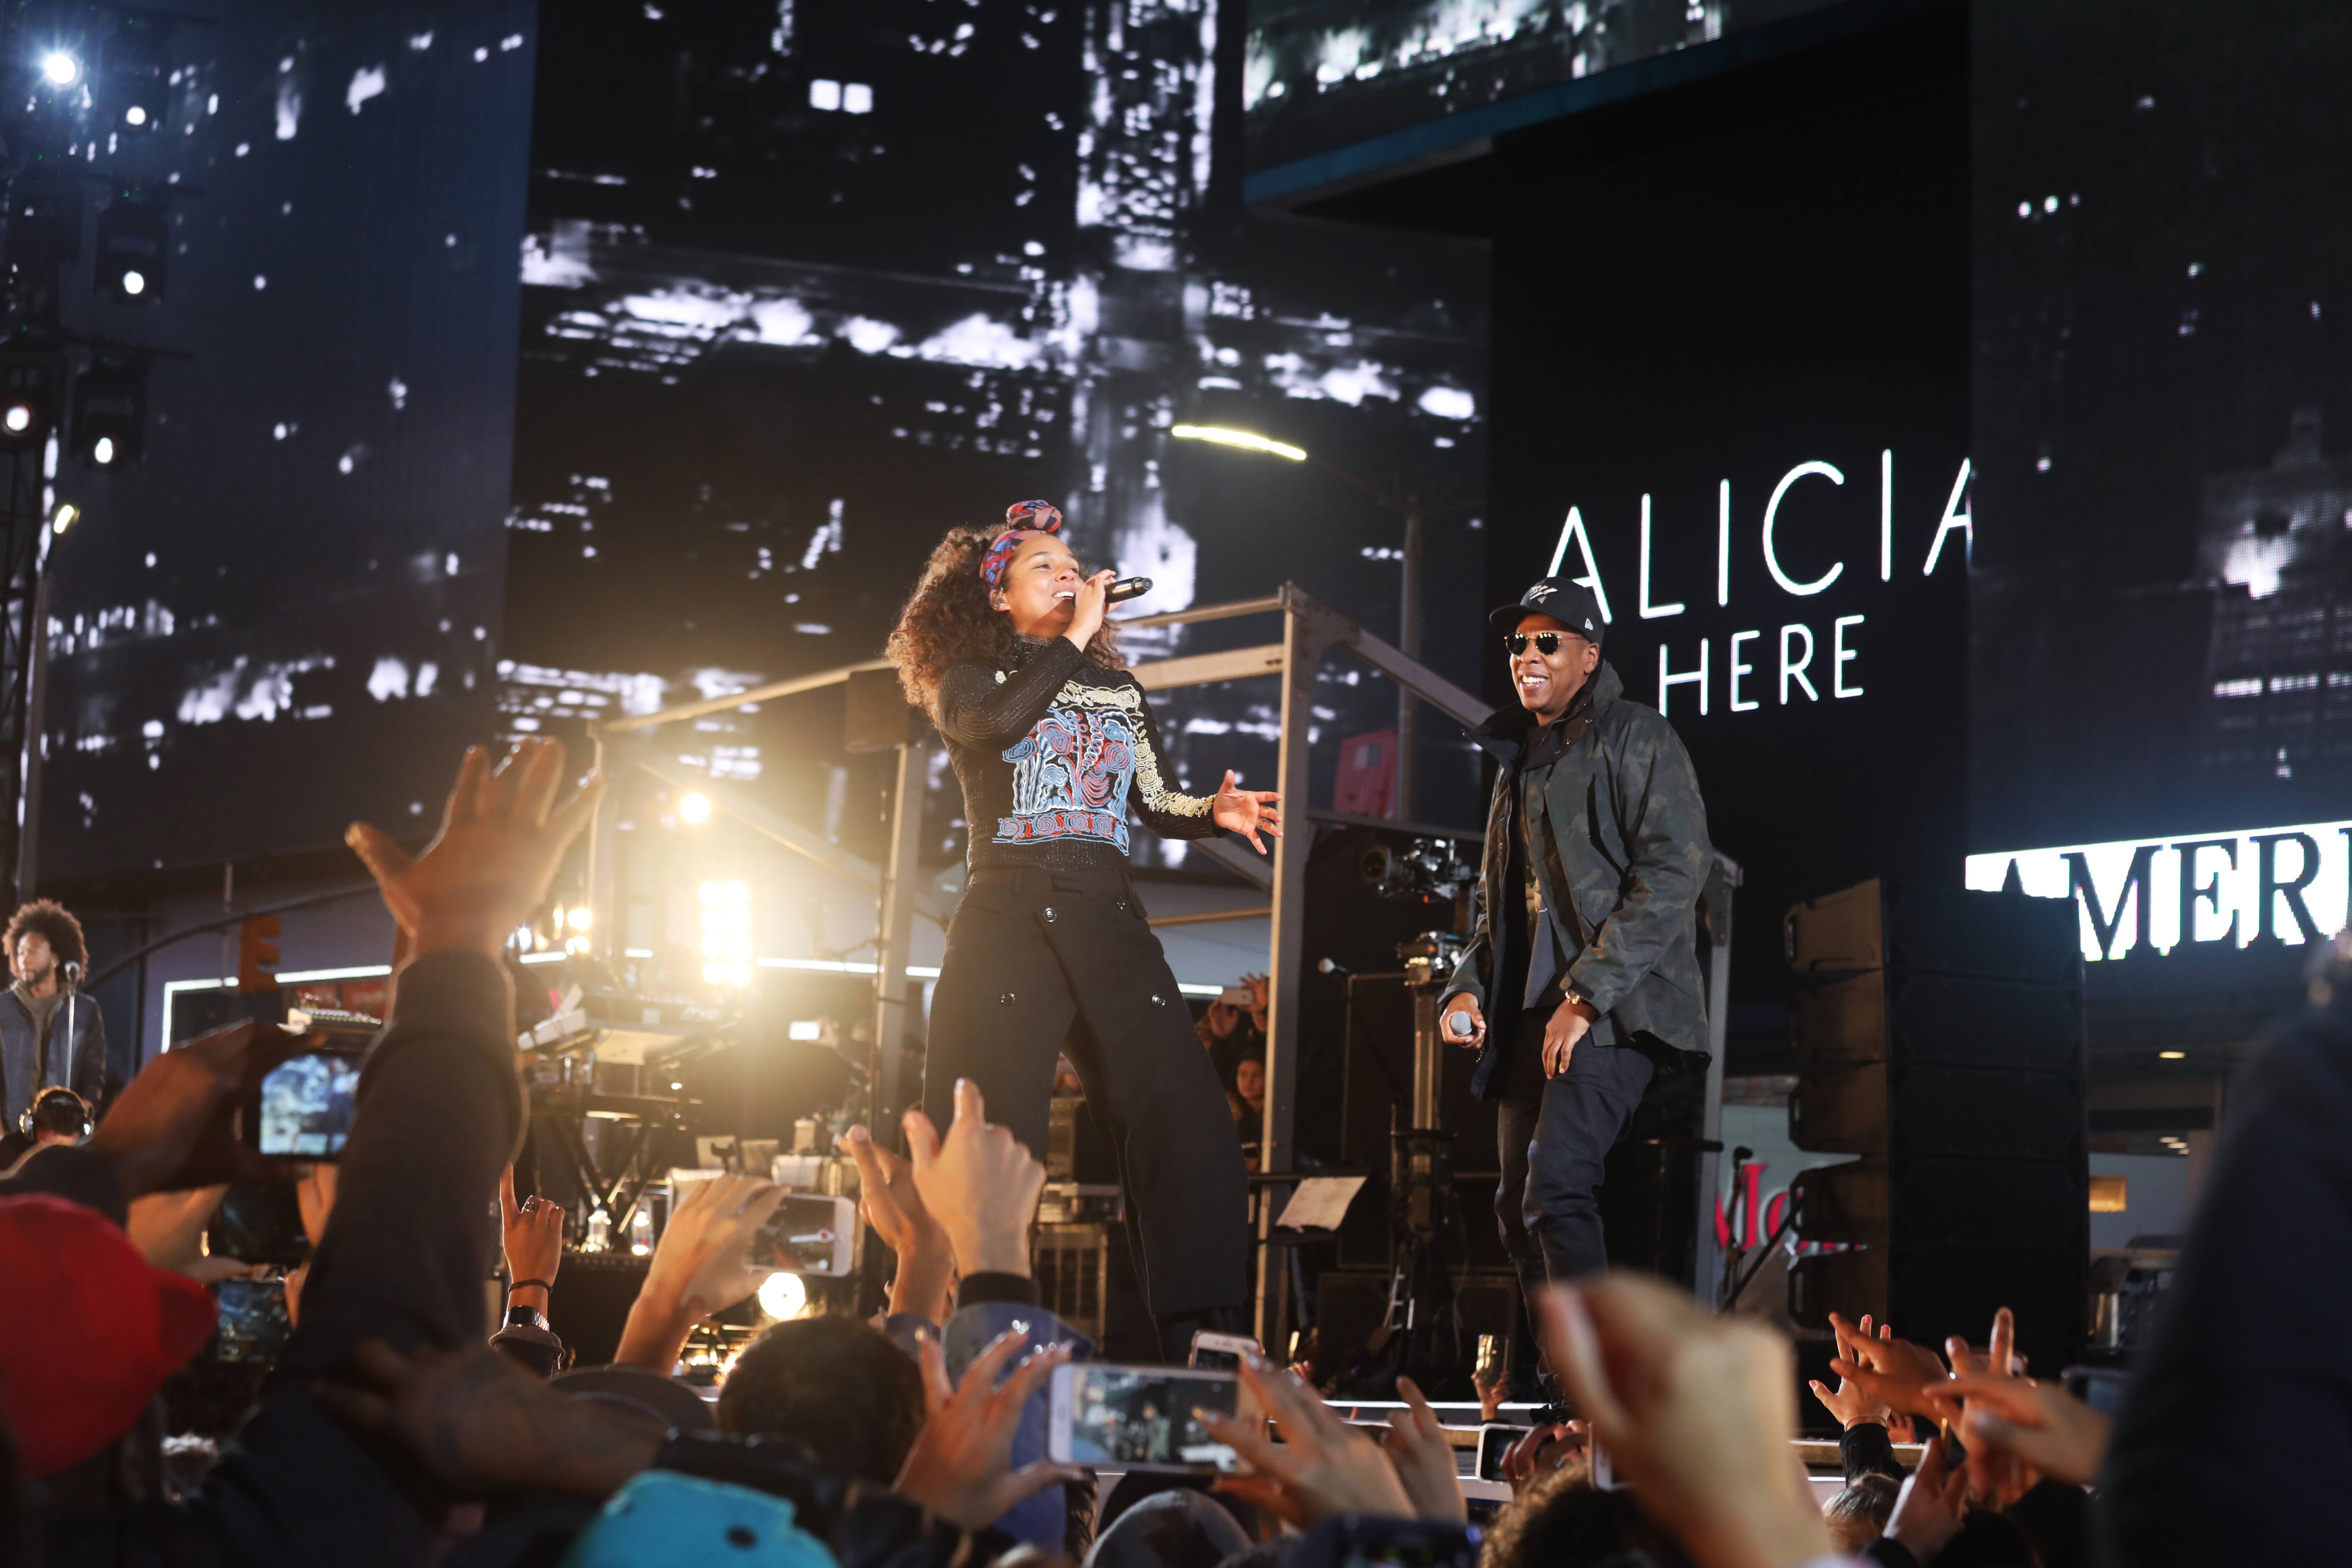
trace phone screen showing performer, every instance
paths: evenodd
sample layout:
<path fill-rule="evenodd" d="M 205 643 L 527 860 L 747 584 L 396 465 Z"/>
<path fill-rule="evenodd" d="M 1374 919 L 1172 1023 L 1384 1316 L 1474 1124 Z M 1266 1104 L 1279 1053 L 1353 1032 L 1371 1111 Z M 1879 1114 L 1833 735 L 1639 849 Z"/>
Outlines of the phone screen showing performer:
<path fill-rule="evenodd" d="M 363 1057 L 352 1051 L 323 1049 L 295 1054 L 268 1071 L 247 1107 L 243 1125 L 245 1142 L 257 1152 L 265 1156 L 315 1161 L 339 1160 L 351 1131 Z"/>
<path fill-rule="evenodd" d="M 1054 1372 L 1049 1398 L 1048 1455 L 1056 1462 L 1142 1470 L 1211 1472 L 1232 1470 L 1237 1463 L 1233 1449 L 1211 1436 L 1201 1420 L 1204 1414 L 1233 1415 L 1237 1410 L 1238 1384 L 1234 1374 L 1163 1367 L 1084 1363 L 1064 1365 Z"/>
<path fill-rule="evenodd" d="M 277 1361 L 291 1334 L 283 1280 L 228 1280 L 218 1284 L 218 1318 L 213 1355 L 218 1362 L 236 1363 L 266 1363 Z"/>
<path fill-rule="evenodd" d="M 856 1220 L 855 1201 L 849 1198 L 797 1194 L 787 1195 L 754 1238 L 751 1256 L 753 1265 L 801 1275 L 840 1277 L 850 1273 Z"/>

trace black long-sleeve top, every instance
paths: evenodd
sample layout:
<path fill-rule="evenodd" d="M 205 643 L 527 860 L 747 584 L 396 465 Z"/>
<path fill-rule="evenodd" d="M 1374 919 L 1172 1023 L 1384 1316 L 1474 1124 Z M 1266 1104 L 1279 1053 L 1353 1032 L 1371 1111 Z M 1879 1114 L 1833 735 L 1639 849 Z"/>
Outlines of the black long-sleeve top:
<path fill-rule="evenodd" d="M 1004 666 L 966 660 L 951 667 L 940 685 L 936 719 L 964 794 L 971 869 L 1030 866 L 1067 871 L 1123 868 L 1129 854 L 1129 810 L 1160 837 L 1192 840 L 1214 836 L 1211 797 L 1179 793 L 1158 739 L 1143 689 L 1131 672 L 1097 667 L 1066 637 L 1039 641 L 1024 638 Z"/>

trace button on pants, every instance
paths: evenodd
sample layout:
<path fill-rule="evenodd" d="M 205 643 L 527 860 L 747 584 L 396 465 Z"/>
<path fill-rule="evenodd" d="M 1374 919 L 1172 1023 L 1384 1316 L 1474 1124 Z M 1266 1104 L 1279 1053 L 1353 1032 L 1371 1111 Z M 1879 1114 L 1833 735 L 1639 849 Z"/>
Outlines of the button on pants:
<path fill-rule="evenodd" d="M 1050 1127 L 1049 1103 L 1056 1056 L 1067 1054 L 1084 1085 L 1087 1105 L 1119 1159 L 1139 1275 L 1150 1310 L 1158 1317 L 1240 1304 L 1246 1295 L 1246 1178 L 1239 1140 L 1218 1078 L 1130 880 L 1121 872 L 1068 873 L 1024 868 L 975 872 L 950 926 L 946 953 L 932 999 L 923 1105 L 944 1138 L 951 1121 L 954 1081 L 968 1078 L 982 1091 L 990 1121 L 1006 1126 L 1043 1160 Z"/>

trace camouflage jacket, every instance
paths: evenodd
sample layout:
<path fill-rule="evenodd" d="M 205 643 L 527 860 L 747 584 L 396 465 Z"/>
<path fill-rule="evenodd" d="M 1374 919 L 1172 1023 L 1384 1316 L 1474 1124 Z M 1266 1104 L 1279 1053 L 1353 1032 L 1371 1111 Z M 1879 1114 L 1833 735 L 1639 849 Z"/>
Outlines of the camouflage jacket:
<path fill-rule="evenodd" d="M 1612 1018 L 1622 1039 L 1643 1034 L 1682 1051 L 1704 1050 L 1707 1031 L 1696 948 L 1696 910 L 1712 858 L 1703 801 L 1688 754 L 1663 714 L 1625 699 L 1618 673 L 1604 660 L 1595 671 L 1593 696 L 1551 769 L 1545 794 L 1557 854 L 1540 857 L 1537 869 L 1545 913 L 1568 965 L 1563 984 Z M 1486 1099 L 1502 1092 L 1498 1066 L 1514 1041 L 1521 998 L 1487 995 L 1487 988 L 1509 967 L 1498 900 L 1521 896 L 1506 885 L 1515 836 L 1517 770 L 1532 721 L 1524 709 L 1501 710 L 1473 735 L 1500 763 L 1490 807 L 1475 928 L 1444 995 L 1473 995 L 1486 1016 L 1488 1029 L 1472 1089 Z"/>

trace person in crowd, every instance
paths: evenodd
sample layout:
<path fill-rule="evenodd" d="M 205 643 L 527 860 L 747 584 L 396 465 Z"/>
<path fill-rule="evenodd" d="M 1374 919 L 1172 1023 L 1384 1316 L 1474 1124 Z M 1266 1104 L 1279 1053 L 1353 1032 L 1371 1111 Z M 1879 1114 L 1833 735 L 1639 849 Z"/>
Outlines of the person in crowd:
<path fill-rule="evenodd" d="M 87 1137 L 95 1122 L 90 1104 L 73 1089 L 56 1085 L 41 1089 L 19 1131 L 29 1136 L 31 1148 L 78 1143 Z"/>
<path fill-rule="evenodd" d="M 1622 1564 L 1623 1568 L 1691 1568 L 1691 1561 L 1667 1528 L 1651 1517 L 1629 1491 L 1601 1489 L 1593 1485 L 1588 1466 L 1579 1463 L 1550 1470 L 1533 1481 L 1497 1514 L 1482 1544 L 1479 1568 L 1561 1568 L 1570 1564 Z"/>
<path fill-rule="evenodd" d="M 1228 1050 L 1264 1050 L 1271 984 L 1266 974 L 1249 973 L 1207 1005 L 1197 1026 L 1204 1044 L 1220 1055 Z"/>
<path fill-rule="evenodd" d="M 902 1468 L 926 1416 L 925 1386 L 919 1367 L 897 1343 L 870 1325 L 837 1315 L 783 1321 L 769 1328 L 740 1353 L 721 1389 L 717 1408 L 718 1424 L 724 1432 L 797 1437 L 843 1474 L 887 1487 Z"/>
<path fill-rule="evenodd" d="M 545 1378 L 568 1367 L 572 1354 L 553 1330 L 550 1317 L 553 1286 L 562 1258 L 565 1209 L 534 1194 L 517 1200 L 514 1167 L 510 1163 L 500 1176 L 501 1249 L 508 1279 L 503 1317 L 490 1342 L 521 1366 Z"/>
<path fill-rule="evenodd" d="M 669 1375 L 675 1370 L 688 1338 L 701 1321 L 752 1297 L 770 1271 L 751 1262 L 751 1241 L 785 1196 L 787 1189 L 763 1178 L 729 1172 L 697 1184 L 672 1213 L 653 1255 L 645 1281 L 628 1314 L 613 1362 Z"/>
<path fill-rule="evenodd" d="M 0 1003 L 0 1110 L 5 1130 L 24 1142 L 0 1159 L 10 1162 L 30 1145 L 34 1135 L 28 1117 L 43 1089 L 55 1086 L 70 1089 L 89 1108 L 103 1108 L 110 1088 L 105 1029 L 98 1003 L 79 989 L 89 959 L 79 921 L 58 903 L 42 898 L 18 907 L 5 931 L 5 944 L 14 978 L 6 1001 Z"/>
<path fill-rule="evenodd" d="M 1244 789 L 1230 770 L 1213 795 L 1183 794 L 1153 725 L 1144 689 L 1124 668 L 1105 614 L 1113 573 L 1085 574 L 1061 537 L 1061 513 L 1046 501 L 1023 501 L 994 529 L 956 528 L 936 548 L 887 646 L 908 697 L 931 718 L 947 742 L 971 825 L 970 877 L 952 921 L 933 999 L 923 1104 L 935 1122 L 948 1118 L 958 1083 L 970 1079 L 1038 1156 L 1046 1153 L 1052 1068 L 1058 1049 L 1075 1064 L 1123 1170 L 1138 1276 L 1171 1360 L 1200 1328 L 1237 1329 L 1245 1289 L 1246 1172 L 1214 1075 L 1193 1037 L 1182 997 L 1129 873 L 1129 811 L 1162 838 L 1197 839 L 1230 829 L 1264 852 L 1263 835 L 1280 832 L 1276 795 Z"/>
<path fill-rule="evenodd" d="M 1696 959 L 1695 910 L 1713 858 L 1696 776 L 1681 741 L 1659 711 L 1632 701 L 1601 652 L 1605 622 L 1591 588 L 1550 576 L 1489 616 L 1505 637 L 1518 708 L 1493 717 L 1476 737 L 1499 763 L 1486 835 L 1475 925 L 1441 1003 L 1447 1037 L 1483 1052 L 1472 1077 L 1473 1093 L 1496 1103 L 1502 1177 L 1495 1203 L 1503 1239 L 1529 1300 L 1541 1286 L 1598 1270 L 1607 1263 L 1598 1199 L 1607 1153 L 1623 1131 L 1655 1072 L 1703 1058 L 1707 1037 Z"/>
<path fill-rule="evenodd" d="M 1822 1510 L 1835 1549 L 1850 1556 L 1857 1555 L 1882 1535 L 1895 1507 L 1902 1483 L 1885 1475 L 1873 1472 L 1857 1477 L 1824 1504 Z"/>

